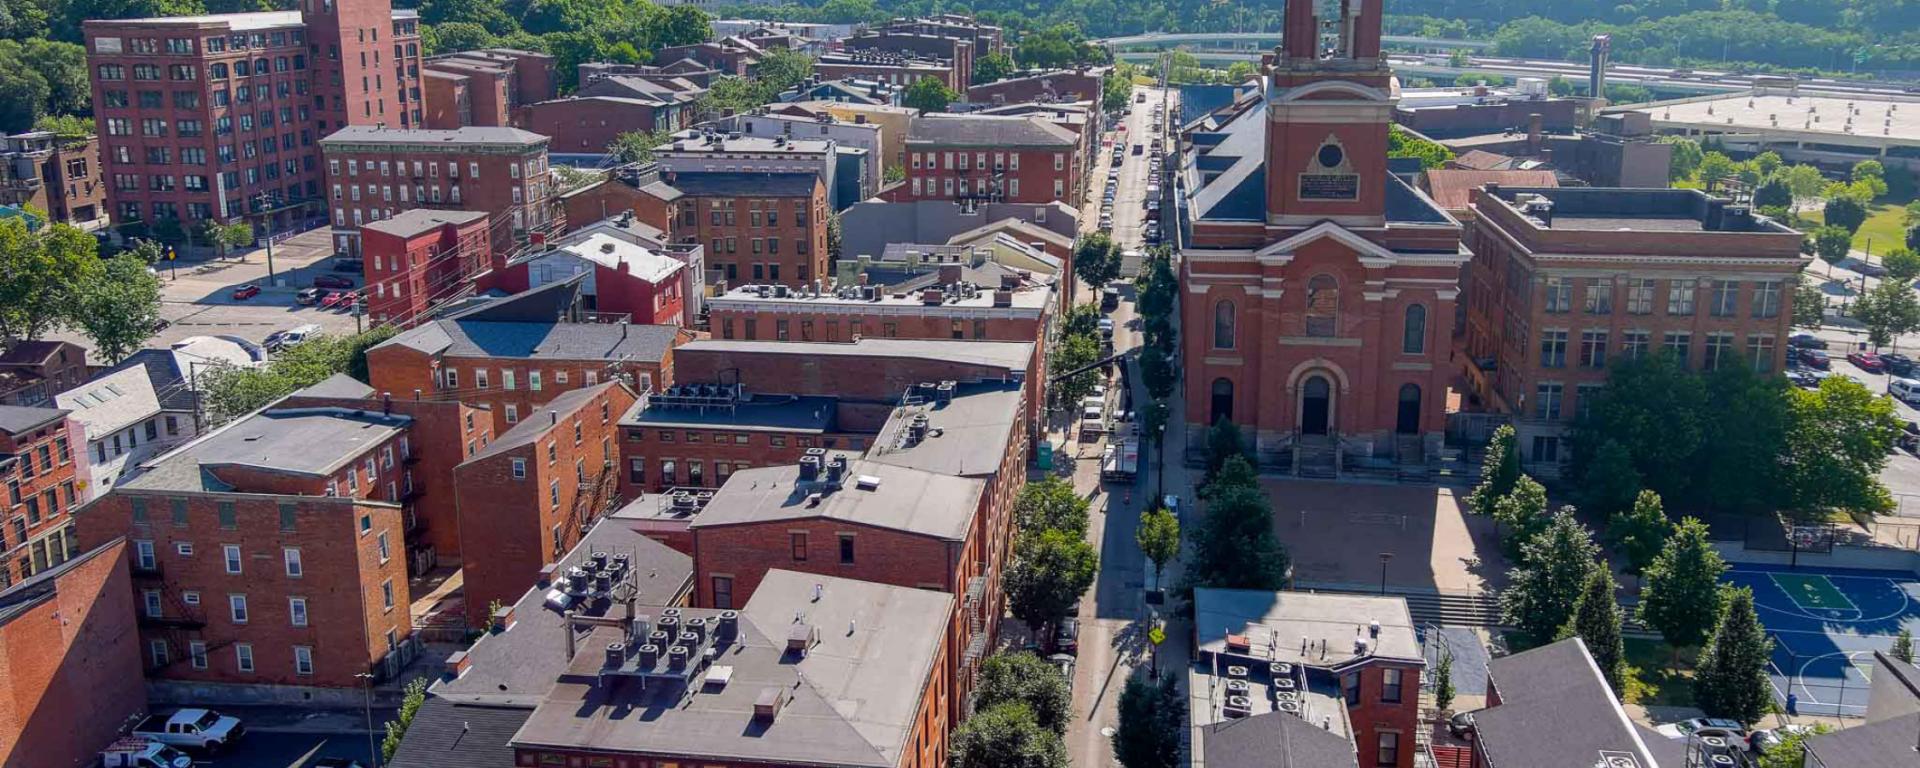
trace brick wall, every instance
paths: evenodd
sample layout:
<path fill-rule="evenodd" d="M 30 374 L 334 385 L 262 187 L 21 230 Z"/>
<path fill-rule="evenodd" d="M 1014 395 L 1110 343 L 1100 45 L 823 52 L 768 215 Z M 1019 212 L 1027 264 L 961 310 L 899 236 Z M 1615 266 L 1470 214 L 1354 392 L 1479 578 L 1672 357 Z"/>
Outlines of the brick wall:
<path fill-rule="evenodd" d="M 0 699 L 0 732 L 9 736 L 0 742 L 0 765 L 87 766 L 94 762 L 101 747 L 118 735 L 120 727 L 145 704 L 135 612 L 123 540 L 115 539 L 88 553 L 52 582 L 53 595 L 38 603 L 22 603 L 21 611 L 0 623 L 0 680 L 7 681 Z"/>
<path fill-rule="evenodd" d="M 922 142 L 909 142 L 908 147 L 907 182 L 897 193 L 900 201 L 979 198 L 991 196 L 995 202 L 1024 203 L 1043 203 L 1058 200 L 1077 207 L 1082 197 L 1080 182 L 1084 159 L 1075 146 L 1064 146 L 1060 148 L 1001 150 L 979 147 L 952 147 Z"/>
<path fill-rule="evenodd" d="M 827 241 L 828 212 L 826 186 L 816 181 L 812 198 L 706 197 L 687 196 L 679 201 L 681 218 L 673 233 L 676 238 L 692 237 L 706 246 L 707 268 L 721 272 L 730 284 L 755 283 L 778 283 L 796 287 L 829 275 Z M 775 210 L 779 223 L 774 226 L 756 225 L 756 212 Z"/>
<path fill-rule="evenodd" d="M 73 418 L 61 418 L 31 431 L 14 434 L 0 433 L 0 454 L 14 454 L 16 460 L 0 469 L 0 483 L 6 484 L 5 496 L 0 498 L 0 542 L 0 586 L 9 585 L 78 553 L 71 540 L 72 512 L 91 498 L 87 486 L 91 473 L 83 427 Z"/>
<path fill-rule="evenodd" d="M 502 435 L 522 420 L 533 418 L 541 407 L 562 393 L 606 381 L 616 372 L 631 375 L 638 389 L 659 388 L 672 384 L 673 353 L 670 349 L 661 362 L 635 361 L 619 364 L 606 360 L 531 360 L 523 358 L 439 358 L 399 345 L 389 345 L 368 351 L 370 383 L 378 391 L 393 393 L 396 399 L 410 398 L 417 389 L 427 399 L 454 399 L 490 411 L 494 420 L 494 434 Z M 458 391 L 448 391 L 446 375 L 447 370 L 455 371 Z M 479 386 L 478 369 L 487 370 L 486 387 Z M 537 388 L 533 380 L 536 371 L 540 377 Z"/>

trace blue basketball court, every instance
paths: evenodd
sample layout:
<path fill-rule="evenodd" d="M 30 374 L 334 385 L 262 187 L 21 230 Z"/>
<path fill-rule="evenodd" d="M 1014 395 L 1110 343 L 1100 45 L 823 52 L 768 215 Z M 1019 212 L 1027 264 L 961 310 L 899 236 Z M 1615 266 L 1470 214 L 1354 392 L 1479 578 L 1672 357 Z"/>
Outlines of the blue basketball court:
<path fill-rule="evenodd" d="M 1794 695 L 1799 713 L 1816 715 L 1863 714 L 1867 706 L 1873 650 L 1887 651 L 1903 626 L 1920 635 L 1920 580 L 1911 573 L 1803 566 L 1795 568 L 1736 563 L 1726 579 L 1736 586 L 1752 588 L 1760 620 L 1774 642 L 1772 676 L 1778 698 Z"/>

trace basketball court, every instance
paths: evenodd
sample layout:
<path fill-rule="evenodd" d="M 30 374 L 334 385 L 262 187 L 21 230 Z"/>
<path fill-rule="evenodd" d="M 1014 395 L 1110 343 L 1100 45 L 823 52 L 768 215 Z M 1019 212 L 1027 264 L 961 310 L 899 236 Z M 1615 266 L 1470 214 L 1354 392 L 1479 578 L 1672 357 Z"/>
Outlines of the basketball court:
<path fill-rule="evenodd" d="M 1759 618 L 1774 643 L 1771 674 L 1779 699 L 1794 695 L 1798 713 L 1813 715 L 1863 715 L 1868 701 L 1873 650 L 1890 650 L 1896 634 L 1904 627 L 1920 635 L 1920 581 L 1911 573 L 1802 566 L 1798 567 L 1737 564 L 1726 576 L 1733 585 L 1752 589 Z"/>

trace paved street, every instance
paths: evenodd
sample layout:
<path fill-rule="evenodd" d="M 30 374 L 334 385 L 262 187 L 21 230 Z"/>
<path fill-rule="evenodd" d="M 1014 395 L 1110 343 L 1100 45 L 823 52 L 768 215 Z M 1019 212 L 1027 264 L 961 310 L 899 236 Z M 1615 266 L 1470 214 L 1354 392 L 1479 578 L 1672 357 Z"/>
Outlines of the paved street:
<path fill-rule="evenodd" d="M 372 759 L 377 746 L 370 747 L 365 731 L 327 734 L 291 733 L 252 733 L 230 750 L 210 756 L 196 756 L 195 768 L 306 768 L 319 758 L 336 757 L 357 759 L 370 768 L 374 765 Z"/>

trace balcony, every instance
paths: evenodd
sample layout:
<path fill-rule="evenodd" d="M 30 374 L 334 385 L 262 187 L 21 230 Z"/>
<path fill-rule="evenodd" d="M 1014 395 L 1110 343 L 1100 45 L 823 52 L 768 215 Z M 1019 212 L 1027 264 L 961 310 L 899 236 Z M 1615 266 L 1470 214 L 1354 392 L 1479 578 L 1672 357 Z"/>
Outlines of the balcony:
<path fill-rule="evenodd" d="M 199 629 L 207 626 L 204 618 L 193 616 L 150 616 L 143 614 L 138 617 L 138 623 L 142 626 L 152 628 Z"/>
<path fill-rule="evenodd" d="M 163 577 L 163 569 L 157 560 L 152 563 L 143 565 L 135 561 L 130 567 L 130 574 L 136 579 L 157 579 Z"/>

